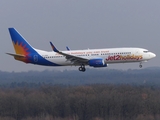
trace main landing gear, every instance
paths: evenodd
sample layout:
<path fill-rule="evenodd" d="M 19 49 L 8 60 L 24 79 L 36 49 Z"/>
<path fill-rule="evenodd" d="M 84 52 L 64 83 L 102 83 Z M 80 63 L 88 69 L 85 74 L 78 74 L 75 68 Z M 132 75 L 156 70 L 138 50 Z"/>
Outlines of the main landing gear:
<path fill-rule="evenodd" d="M 82 65 L 79 67 L 79 71 L 85 72 L 86 69 L 84 65 Z"/>

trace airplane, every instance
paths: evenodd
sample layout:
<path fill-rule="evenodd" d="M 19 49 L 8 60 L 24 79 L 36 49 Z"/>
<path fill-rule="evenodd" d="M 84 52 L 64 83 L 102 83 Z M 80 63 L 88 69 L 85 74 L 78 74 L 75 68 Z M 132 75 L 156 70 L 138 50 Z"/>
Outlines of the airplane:
<path fill-rule="evenodd" d="M 79 66 L 79 71 L 83 71 L 82 72 L 86 71 L 86 70 L 85 66 L 89 66 L 97 68 L 98 67 L 107 67 L 109 63 L 110 64 L 119 63 L 128 63 L 137 62 L 139 63 L 139 67 L 142 68 L 142 63 L 147 61 L 157 56 L 153 53 L 147 50 L 148 49 L 130 47 L 126 48 L 127 47 L 119 48 L 114 48 L 96 49 L 76 50 L 59 51 L 50 41 L 53 51 L 46 51 L 38 49 L 35 48 L 30 45 L 15 28 L 8 28 L 15 51 L 15 53 L 5 53 L 12 56 L 17 60 L 27 63 L 36 64 L 36 65 L 53 66 Z"/>

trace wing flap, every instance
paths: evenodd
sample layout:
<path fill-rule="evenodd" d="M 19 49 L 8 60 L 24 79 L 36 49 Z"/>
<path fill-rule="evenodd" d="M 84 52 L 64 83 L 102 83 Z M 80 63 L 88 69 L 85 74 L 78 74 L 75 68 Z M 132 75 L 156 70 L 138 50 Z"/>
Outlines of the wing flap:
<path fill-rule="evenodd" d="M 66 59 L 71 60 L 76 60 L 84 62 L 87 62 L 89 60 L 86 58 L 84 58 L 72 55 L 59 51 L 58 53 L 62 55 L 66 56 Z"/>

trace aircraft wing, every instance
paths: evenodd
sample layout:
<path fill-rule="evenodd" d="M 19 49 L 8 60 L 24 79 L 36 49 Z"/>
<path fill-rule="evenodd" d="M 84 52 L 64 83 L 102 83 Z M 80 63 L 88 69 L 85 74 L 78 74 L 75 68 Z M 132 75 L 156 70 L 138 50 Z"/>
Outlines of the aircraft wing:
<path fill-rule="evenodd" d="M 66 58 L 67 60 L 72 62 L 74 64 L 87 64 L 89 60 L 89 59 L 76 56 L 65 53 L 58 50 L 56 48 L 52 43 L 51 41 L 50 43 L 52 47 L 53 51 L 65 56 L 66 56 Z"/>

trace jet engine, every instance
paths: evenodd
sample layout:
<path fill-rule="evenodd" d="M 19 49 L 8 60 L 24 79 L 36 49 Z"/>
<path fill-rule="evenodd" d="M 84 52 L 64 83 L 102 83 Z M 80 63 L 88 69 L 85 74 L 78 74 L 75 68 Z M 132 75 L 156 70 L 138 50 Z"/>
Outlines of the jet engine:
<path fill-rule="evenodd" d="M 89 60 L 89 66 L 96 67 L 107 67 L 107 65 L 104 61 L 103 59 L 99 58 L 95 59 L 93 59 Z"/>

